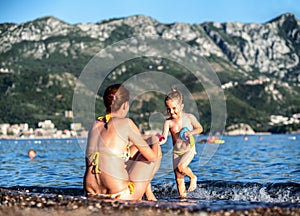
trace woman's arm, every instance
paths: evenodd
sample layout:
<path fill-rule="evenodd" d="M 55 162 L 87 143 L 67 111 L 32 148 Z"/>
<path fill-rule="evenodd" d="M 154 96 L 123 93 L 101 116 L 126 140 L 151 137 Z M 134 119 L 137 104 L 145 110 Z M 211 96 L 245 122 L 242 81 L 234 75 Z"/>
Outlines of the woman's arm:
<path fill-rule="evenodd" d="M 138 128 L 131 119 L 128 119 L 129 123 L 129 129 L 128 133 L 129 139 L 142 155 L 149 161 L 156 161 L 159 157 L 159 141 L 157 137 L 153 137 L 152 140 L 152 148 L 150 148 L 146 141 L 143 138 Z"/>
<path fill-rule="evenodd" d="M 96 120 L 91 127 L 88 134 L 87 146 L 86 147 L 86 156 L 87 156 L 92 153 L 92 152 L 97 151 L 97 145 L 99 141 L 99 128 L 98 123 Z"/>

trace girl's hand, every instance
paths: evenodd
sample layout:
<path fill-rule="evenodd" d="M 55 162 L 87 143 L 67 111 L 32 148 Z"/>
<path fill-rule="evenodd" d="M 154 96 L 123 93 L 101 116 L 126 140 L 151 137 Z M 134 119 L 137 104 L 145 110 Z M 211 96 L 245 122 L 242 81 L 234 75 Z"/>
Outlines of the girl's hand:
<path fill-rule="evenodd" d="M 159 133 L 158 134 L 157 132 L 156 137 L 158 137 L 159 141 L 160 142 L 166 139 L 165 138 L 165 137 Z"/>
<path fill-rule="evenodd" d="M 186 140 L 189 141 L 190 136 L 192 136 L 192 133 L 190 131 L 186 131 L 184 134 Z"/>
<path fill-rule="evenodd" d="M 179 135 L 182 140 L 188 141 L 189 139 L 189 135 L 191 134 L 187 127 L 183 127 L 185 128 L 182 128 Z"/>

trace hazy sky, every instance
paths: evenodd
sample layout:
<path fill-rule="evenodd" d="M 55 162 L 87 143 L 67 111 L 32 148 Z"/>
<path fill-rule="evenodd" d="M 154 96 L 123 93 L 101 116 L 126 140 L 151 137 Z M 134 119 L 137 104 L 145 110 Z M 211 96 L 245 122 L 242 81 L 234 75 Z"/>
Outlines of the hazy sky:
<path fill-rule="evenodd" d="M 112 18 L 119 18 L 134 15 L 144 15 L 149 16 L 162 23 L 182 22 L 191 24 L 196 23 L 201 23 L 207 21 L 227 22 L 234 21 L 249 23 L 251 22 L 260 23 L 266 22 L 282 14 L 287 12 L 295 14 L 298 19 L 300 19 L 300 0 L 79 0 L 81 1 L 73 0 L 0 0 L 0 23 L 9 22 L 20 23 L 33 20 L 45 16 L 54 16 L 64 21 L 72 24 L 77 23 L 93 23 Z"/>

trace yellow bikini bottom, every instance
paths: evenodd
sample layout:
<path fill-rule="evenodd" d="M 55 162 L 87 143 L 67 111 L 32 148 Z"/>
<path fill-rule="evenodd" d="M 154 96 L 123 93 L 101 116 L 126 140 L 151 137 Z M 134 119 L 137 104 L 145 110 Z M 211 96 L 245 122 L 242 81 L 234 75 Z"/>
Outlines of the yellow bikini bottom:
<path fill-rule="evenodd" d="M 126 199 L 127 197 L 135 192 L 135 186 L 133 182 L 128 182 L 128 186 L 123 190 L 117 193 L 111 194 L 93 194 L 89 193 L 86 195 L 90 196 L 94 196 L 103 198 L 116 199 L 120 199 L 124 198 Z"/>
<path fill-rule="evenodd" d="M 133 194 L 135 191 L 135 186 L 133 182 L 128 182 L 128 186 L 123 190 L 120 192 L 113 194 L 87 194 L 90 195 L 94 195 L 99 196 L 105 198 L 109 198 L 118 199 L 123 197 L 129 194 Z M 92 166 L 94 167 L 95 173 L 100 174 L 101 174 L 101 170 L 99 168 L 99 159 L 100 153 L 98 152 L 94 152 L 88 157 L 91 161 Z"/>

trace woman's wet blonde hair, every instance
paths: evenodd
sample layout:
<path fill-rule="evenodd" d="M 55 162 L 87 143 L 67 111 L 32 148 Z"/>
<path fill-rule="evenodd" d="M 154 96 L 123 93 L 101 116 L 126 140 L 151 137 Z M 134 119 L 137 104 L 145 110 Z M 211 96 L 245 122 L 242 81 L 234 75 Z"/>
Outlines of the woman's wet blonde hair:
<path fill-rule="evenodd" d="M 104 104 L 106 108 L 106 112 L 109 113 L 116 111 L 120 109 L 123 103 L 129 101 L 130 95 L 129 96 L 129 92 L 123 85 L 119 84 L 115 84 L 106 88 L 106 89 L 103 96 Z"/>

